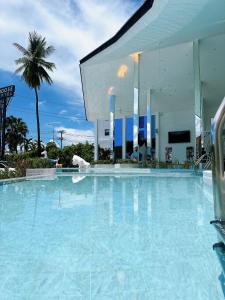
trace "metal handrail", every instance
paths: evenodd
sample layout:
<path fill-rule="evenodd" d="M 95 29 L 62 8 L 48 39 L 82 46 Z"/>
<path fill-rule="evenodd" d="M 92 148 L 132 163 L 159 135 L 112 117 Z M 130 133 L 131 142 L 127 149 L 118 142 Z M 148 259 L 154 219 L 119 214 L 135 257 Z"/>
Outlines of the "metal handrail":
<path fill-rule="evenodd" d="M 200 157 L 194 162 L 194 165 L 196 168 L 207 155 L 206 153 L 204 154 Z"/>
<path fill-rule="evenodd" d="M 214 206 L 215 216 L 216 220 L 225 221 L 225 189 L 224 166 L 224 157 L 223 144 L 224 142 L 222 137 L 223 131 L 223 126 L 225 123 L 225 98 L 224 98 L 214 118 L 211 128 L 211 139 L 212 167 L 213 186 L 214 202 Z"/>
<path fill-rule="evenodd" d="M 210 155 L 207 161 L 204 166 L 204 168 L 205 170 L 209 168 L 211 166 L 212 160 L 211 162 L 211 157 Z"/>

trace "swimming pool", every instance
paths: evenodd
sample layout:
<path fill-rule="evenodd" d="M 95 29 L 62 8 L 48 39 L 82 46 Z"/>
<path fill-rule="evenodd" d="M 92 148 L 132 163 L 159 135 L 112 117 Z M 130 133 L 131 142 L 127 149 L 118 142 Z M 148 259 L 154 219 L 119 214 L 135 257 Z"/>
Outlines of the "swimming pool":
<path fill-rule="evenodd" d="M 216 233 L 209 223 L 213 218 L 213 206 L 211 189 L 203 186 L 202 177 L 188 174 L 180 177 L 169 173 L 162 176 L 109 175 L 99 176 L 88 176 L 76 174 L 65 174 L 60 176 L 18 182 L 0 185 L 0 299 L 42 299 L 147 299 L 156 300 L 160 299 L 175 300 L 212 300 L 223 299 L 221 268 L 212 247 L 216 240 Z"/>

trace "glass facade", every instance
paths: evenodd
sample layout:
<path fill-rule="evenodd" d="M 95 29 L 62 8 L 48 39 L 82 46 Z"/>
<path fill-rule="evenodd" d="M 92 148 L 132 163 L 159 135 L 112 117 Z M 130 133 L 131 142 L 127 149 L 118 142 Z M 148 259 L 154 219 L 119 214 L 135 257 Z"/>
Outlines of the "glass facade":
<path fill-rule="evenodd" d="M 123 120 L 121 119 L 116 119 L 115 122 L 114 132 L 115 134 L 114 138 L 115 144 L 115 148 L 116 158 L 122 158 L 122 132 Z M 126 152 L 130 155 L 133 151 L 133 117 L 129 117 L 131 118 L 126 118 Z M 140 116 L 139 119 L 139 139 L 147 139 L 147 116 Z M 153 149 L 155 146 L 155 141 L 154 143 L 155 137 L 155 115 L 151 115 L 151 126 L 152 144 Z"/>

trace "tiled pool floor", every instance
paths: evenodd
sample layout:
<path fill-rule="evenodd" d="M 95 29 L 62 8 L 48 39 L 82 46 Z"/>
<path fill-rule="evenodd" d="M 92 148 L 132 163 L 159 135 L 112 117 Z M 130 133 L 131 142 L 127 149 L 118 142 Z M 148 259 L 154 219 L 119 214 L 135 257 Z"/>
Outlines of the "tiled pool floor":
<path fill-rule="evenodd" d="M 115 299 L 217 300 L 224 299 L 220 281 L 221 270 L 212 246 L 216 239 L 216 234 L 209 223 L 213 216 L 213 204 L 203 192 L 202 177 L 172 178 L 174 177 L 118 176 L 88 176 L 76 181 L 70 176 L 59 177 L 53 180 L 32 180 L 0 186 L 0 300 L 29 299 Z"/>

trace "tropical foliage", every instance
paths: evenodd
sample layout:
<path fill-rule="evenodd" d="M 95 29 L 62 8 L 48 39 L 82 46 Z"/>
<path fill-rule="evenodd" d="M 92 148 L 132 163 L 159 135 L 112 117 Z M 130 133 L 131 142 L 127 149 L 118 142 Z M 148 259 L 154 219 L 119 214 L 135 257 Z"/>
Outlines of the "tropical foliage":
<path fill-rule="evenodd" d="M 27 133 L 28 133 L 28 128 L 26 124 L 21 118 L 17 118 L 13 116 L 11 116 L 6 118 L 6 134 L 5 136 L 7 145 L 8 145 L 10 151 L 13 152 L 17 153 L 18 149 L 18 146 L 20 146 L 25 142 Z"/>
<path fill-rule="evenodd" d="M 55 64 L 46 60 L 47 57 L 52 54 L 55 50 L 53 46 L 48 46 L 46 39 L 34 31 L 29 33 L 29 43 L 27 49 L 18 43 L 14 43 L 14 46 L 22 53 L 22 57 L 21 57 L 14 62 L 19 66 L 16 70 L 16 73 L 20 73 L 22 78 L 31 89 L 34 89 L 35 93 L 36 101 L 36 110 L 37 132 L 37 138 L 38 155 L 41 156 L 41 142 L 40 131 L 39 108 L 39 104 L 38 91 L 40 88 L 42 83 L 46 82 L 51 85 L 53 82 L 51 78 L 48 73 L 48 71 L 53 71 L 55 68 Z"/>
<path fill-rule="evenodd" d="M 86 143 L 84 144 L 80 143 L 75 145 L 67 146 L 62 149 L 58 148 L 56 144 L 54 142 L 50 142 L 46 145 L 46 149 L 48 156 L 48 158 L 53 159 L 58 159 L 60 164 L 63 164 L 64 167 L 68 167 L 72 166 L 72 159 L 73 155 L 77 155 L 89 162 L 92 162 L 94 158 L 94 145 L 92 144 Z"/>
<path fill-rule="evenodd" d="M 98 150 L 99 154 L 99 160 L 104 160 L 106 161 L 111 159 L 112 152 L 111 149 L 105 148 L 100 148 L 99 146 L 99 152 Z"/>

